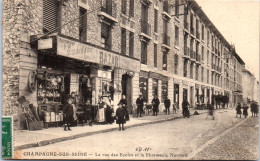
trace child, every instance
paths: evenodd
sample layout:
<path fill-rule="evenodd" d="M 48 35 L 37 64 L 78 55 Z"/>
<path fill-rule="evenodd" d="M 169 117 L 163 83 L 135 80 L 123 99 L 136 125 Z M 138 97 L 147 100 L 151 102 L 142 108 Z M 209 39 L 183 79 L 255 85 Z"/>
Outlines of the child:
<path fill-rule="evenodd" d="M 70 129 L 71 131 L 70 127 L 74 120 L 73 115 L 74 111 L 73 110 L 72 101 L 73 101 L 70 97 L 67 101 L 67 103 L 64 107 L 63 111 L 64 117 L 64 121 L 65 125 L 64 127 L 64 131 L 67 131 L 67 126 L 69 131 Z"/>
<path fill-rule="evenodd" d="M 116 113 L 116 123 L 119 124 L 119 131 L 124 130 L 124 125 L 126 122 L 126 112 L 122 105 L 122 103 L 120 103 L 118 104 L 119 108 L 117 108 Z M 122 123 L 122 127 L 121 129 L 121 125 Z"/>

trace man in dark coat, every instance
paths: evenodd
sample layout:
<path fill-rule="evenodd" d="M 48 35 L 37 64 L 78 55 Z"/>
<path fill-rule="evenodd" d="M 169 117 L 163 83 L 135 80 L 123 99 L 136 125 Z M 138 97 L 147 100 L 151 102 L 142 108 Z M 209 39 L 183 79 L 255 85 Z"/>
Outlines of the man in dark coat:
<path fill-rule="evenodd" d="M 86 123 L 87 121 L 89 124 L 89 126 L 92 126 L 93 119 L 92 116 L 92 112 L 93 114 L 91 105 L 90 100 L 87 100 L 84 110 Z"/>
<path fill-rule="evenodd" d="M 169 116 L 170 112 L 170 108 L 171 102 L 169 98 L 167 96 L 164 102 L 165 110 L 165 114 L 168 114 Z"/>
<path fill-rule="evenodd" d="M 124 130 L 124 125 L 126 122 L 126 112 L 124 108 L 123 108 L 121 103 L 118 104 L 119 108 L 117 108 L 116 113 L 116 124 L 119 124 L 119 131 Z M 122 124 L 122 128 L 121 126 Z"/>
<path fill-rule="evenodd" d="M 249 107 L 248 108 L 247 104 L 244 104 L 243 109 L 243 114 L 245 117 L 245 119 L 248 115 L 248 111 L 247 111 Z"/>
<path fill-rule="evenodd" d="M 242 108 L 240 103 L 238 103 L 238 105 L 236 109 L 236 113 L 237 111 L 236 116 L 237 118 L 237 115 L 240 115 L 240 119 L 241 117 L 242 111 L 241 110 Z"/>
<path fill-rule="evenodd" d="M 157 116 L 158 114 L 158 109 L 160 102 L 156 95 L 155 95 L 152 101 L 153 107 L 153 116 Z"/>
<path fill-rule="evenodd" d="M 64 125 L 64 131 L 67 131 L 66 127 L 67 128 L 68 126 L 68 130 L 71 130 L 70 127 L 74 120 L 73 114 L 74 114 L 72 103 L 73 100 L 70 98 L 69 98 L 66 105 L 65 105 L 63 110 L 64 118 L 65 127 Z"/>
<path fill-rule="evenodd" d="M 182 103 L 182 107 L 183 111 L 182 111 L 184 118 L 186 115 L 185 114 L 189 112 L 188 109 L 189 105 L 190 106 L 189 102 L 185 99 Z"/>
<path fill-rule="evenodd" d="M 137 107 L 137 118 L 139 114 L 140 116 L 141 117 L 143 116 L 141 115 L 143 111 L 144 99 L 143 101 L 142 94 L 139 94 L 139 96 L 136 101 Z"/>

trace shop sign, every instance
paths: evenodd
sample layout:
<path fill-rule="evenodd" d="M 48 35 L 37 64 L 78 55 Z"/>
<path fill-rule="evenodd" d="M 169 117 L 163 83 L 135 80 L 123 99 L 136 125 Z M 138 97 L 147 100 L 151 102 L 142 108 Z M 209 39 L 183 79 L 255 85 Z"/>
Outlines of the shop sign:
<path fill-rule="evenodd" d="M 98 64 L 101 64 L 114 67 L 125 69 L 130 71 L 139 72 L 140 70 L 140 62 L 137 60 L 132 59 L 124 56 L 118 55 L 108 51 L 94 47 L 90 45 L 81 43 L 61 37 L 57 36 L 57 55 L 59 55 L 76 59 L 83 61 L 90 62 Z"/>
<path fill-rule="evenodd" d="M 38 50 L 49 49 L 51 49 L 53 46 L 52 47 L 53 43 L 53 39 L 51 38 L 47 39 L 44 39 L 38 40 Z"/>
<path fill-rule="evenodd" d="M 112 76 L 111 78 L 111 72 L 110 71 L 106 71 L 98 70 L 98 77 L 99 77 L 111 80 Z"/>

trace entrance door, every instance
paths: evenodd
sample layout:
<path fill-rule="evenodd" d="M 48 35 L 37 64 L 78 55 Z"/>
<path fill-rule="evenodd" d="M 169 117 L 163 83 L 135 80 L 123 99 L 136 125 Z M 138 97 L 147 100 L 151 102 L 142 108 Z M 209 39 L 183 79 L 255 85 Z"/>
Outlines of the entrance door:
<path fill-rule="evenodd" d="M 127 107 L 128 111 L 131 111 L 132 109 L 132 104 L 131 106 L 132 98 L 132 80 L 131 76 L 127 75 L 129 74 L 124 74 L 122 77 L 122 95 L 125 95 L 126 97 L 127 103 Z"/>
<path fill-rule="evenodd" d="M 174 84 L 174 103 L 175 101 L 178 105 L 179 103 L 179 85 L 178 84 Z"/>
<path fill-rule="evenodd" d="M 186 88 L 183 88 L 183 101 L 186 100 L 187 100 L 187 95 L 188 93 Z"/>
<path fill-rule="evenodd" d="M 190 87 L 190 105 L 192 108 L 193 104 L 193 99 L 194 91 L 194 87 Z"/>

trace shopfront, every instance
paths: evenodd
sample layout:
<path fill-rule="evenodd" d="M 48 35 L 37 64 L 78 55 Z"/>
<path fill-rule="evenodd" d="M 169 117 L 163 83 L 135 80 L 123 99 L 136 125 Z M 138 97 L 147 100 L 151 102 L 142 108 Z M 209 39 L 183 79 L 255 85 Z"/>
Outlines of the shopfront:
<path fill-rule="evenodd" d="M 141 93 L 145 102 L 149 101 L 148 100 L 148 72 L 142 71 L 140 72 L 139 85 L 140 93 Z"/>
<path fill-rule="evenodd" d="M 114 52 L 108 51 L 102 48 L 94 46 L 90 44 L 78 42 L 77 40 L 61 36 L 56 36 L 51 38 L 53 43 L 46 49 L 38 50 L 37 59 L 37 69 L 35 69 L 35 80 L 33 81 L 35 84 L 35 89 L 37 104 L 39 115 L 44 123 L 62 123 L 62 109 L 68 97 L 73 93 L 75 93 L 75 100 L 79 114 L 81 112 L 80 108 L 89 100 L 92 106 L 98 106 L 99 98 L 104 96 L 108 97 L 109 96 L 116 102 L 118 102 L 122 95 L 126 95 L 130 105 L 133 103 L 133 95 L 139 95 L 133 92 L 132 88 L 138 88 L 138 84 L 133 83 L 132 78 L 138 79 L 140 70 L 140 62 L 136 59 L 127 57 Z M 29 82 L 30 86 L 33 83 Z M 32 94 L 35 91 L 31 91 Z"/>

